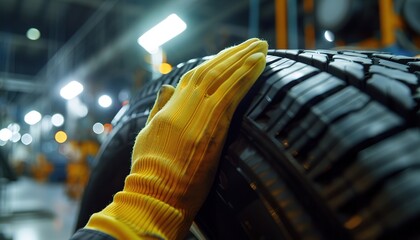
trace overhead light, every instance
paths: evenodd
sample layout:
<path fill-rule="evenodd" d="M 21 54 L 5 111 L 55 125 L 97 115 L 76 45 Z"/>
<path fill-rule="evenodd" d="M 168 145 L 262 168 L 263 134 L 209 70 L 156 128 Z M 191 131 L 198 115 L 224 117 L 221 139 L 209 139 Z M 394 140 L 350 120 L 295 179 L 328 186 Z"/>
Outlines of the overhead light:
<path fill-rule="evenodd" d="M 13 132 L 11 133 L 19 132 L 20 130 L 20 125 L 16 123 L 12 123 L 8 125 L 8 129 L 9 129 Z"/>
<path fill-rule="evenodd" d="M 56 133 L 54 137 L 56 141 L 57 142 L 59 143 L 63 143 L 67 141 L 67 134 L 63 131 L 60 131 L 56 132 Z"/>
<path fill-rule="evenodd" d="M 93 125 L 92 129 L 95 134 L 100 134 L 104 132 L 104 125 L 98 122 L 97 122 Z"/>
<path fill-rule="evenodd" d="M 64 99 L 69 100 L 74 98 L 83 92 L 84 88 L 82 84 L 77 81 L 71 81 L 60 90 L 60 94 Z"/>
<path fill-rule="evenodd" d="M 107 95 L 103 95 L 98 98 L 98 103 L 101 107 L 106 108 L 110 107 L 112 104 L 112 98 L 109 96 Z"/>
<path fill-rule="evenodd" d="M 38 40 L 40 38 L 41 34 L 39 30 L 35 28 L 32 28 L 28 29 L 28 30 L 26 34 L 27 38 L 31 40 Z"/>
<path fill-rule="evenodd" d="M 6 142 L 11 139 L 13 134 L 11 130 L 7 128 L 4 128 L 0 130 L 0 140 Z"/>
<path fill-rule="evenodd" d="M 29 112 L 24 116 L 24 120 L 27 124 L 32 125 L 36 124 L 37 123 L 41 120 L 42 116 L 41 115 L 38 111 L 33 110 Z"/>
<path fill-rule="evenodd" d="M 329 42 L 334 42 L 335 38 L 335 37 L 334 33 L 328 30 L 327 29 L 324 33 L 324 38 Z"/>
<path fill-rule="evenodd" d="M 27 133 L 26 133 L 21 137 L 21 141 L 24 145 L 28 145 L 31 144 L 33 139 L 31 135 Z"/>
<path fill-rule="evenodd" d="M 170 71 L 171 73 L 172 67 L 169 63 L 161 63 L 159 67 L 159 72 L 162 74 L 168 74 Z"/>
<path fill-rule="evenodd" d="M 18 142 L 21 138 L 21 134 L 18 132 L 14 133 L 13 132 L 12 138 L 11 136 L 10 141 L 12 141 L 14 143 Z"/>
<path fill-rule="evenodd" d="M 63 115 L 62 115 L 58 113 L 54 114 L 51 118 L 51 122 L 54 126 L 58 127 L 62 126 L 64 122 L 64 118 Z"/>
<path fill-rule="evenodd" d="M 158 51 L 159 47 L 176 36 L 183 32 L 187 27 L 186 23 L 178 16 L 175 14 L 171 14 L 165 19 L 156 25 L 138 38 L 138 43 L 147 51 L 152 54 Z"/>

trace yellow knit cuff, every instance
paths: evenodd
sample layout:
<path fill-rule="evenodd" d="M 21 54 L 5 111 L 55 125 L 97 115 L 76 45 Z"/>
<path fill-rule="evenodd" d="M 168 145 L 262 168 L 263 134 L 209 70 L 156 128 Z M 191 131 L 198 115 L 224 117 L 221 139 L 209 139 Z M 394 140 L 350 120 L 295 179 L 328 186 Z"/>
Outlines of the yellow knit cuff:
<path fill-rule="evenodd" d="M 100 212 L 92 215 L 89 221 L 85 227 L 86 229 L 90 229 L 103 232 L 117 239 L 126 240 L 124 239 L 137 240 L 160 239 L 164 239 L 159 236 L 154 236 L 151 234 L 140 236 L 128 226 L 114 218 L 110 216 L 103 214 Z"/>
<path fill-rule="evenodd" d="M 123 191 L 117 193 L 114 197 L 114 201 L 100 212 L 91 216 L 86 228 L 95 229 L 106 233 L 119 239 L 176 239 L 176 237 L 187 233 L 192 222 L 186 222 L 181 211 L 159 200 L 146 195 Z M 130 235 L 138 236 L 140 237 L 134 238 Z M 126 184 L 130 185 L 128 180 Z"/>

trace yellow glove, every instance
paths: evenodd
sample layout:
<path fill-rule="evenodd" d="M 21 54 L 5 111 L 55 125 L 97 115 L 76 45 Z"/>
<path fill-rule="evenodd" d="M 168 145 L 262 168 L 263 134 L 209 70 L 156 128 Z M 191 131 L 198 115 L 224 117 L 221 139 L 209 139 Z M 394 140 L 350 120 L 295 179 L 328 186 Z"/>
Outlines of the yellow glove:
<path fill-rule="evenodd" d="M 267 43 L 258 39 L 251 39 L 239 45 L 226 49 L 214 57 L 186 73 L 181 79 L 176 89 L 167 85 L 162 87 L 145 127 L 138 135 L 133 150 L 131 171 L 126 179 L 124 189 L 115 195 L 113 202 L 100 212 L 93 215 L 86 227 L 102 231 L 120 239 L 145 239 L 149 238 L 180 239 L 184 238 L 197 212 L 206 198 L 213 181 L 224 142 L 232 116 L 238 104 L 265 68 L 265 57 L 267 53 Z"/>

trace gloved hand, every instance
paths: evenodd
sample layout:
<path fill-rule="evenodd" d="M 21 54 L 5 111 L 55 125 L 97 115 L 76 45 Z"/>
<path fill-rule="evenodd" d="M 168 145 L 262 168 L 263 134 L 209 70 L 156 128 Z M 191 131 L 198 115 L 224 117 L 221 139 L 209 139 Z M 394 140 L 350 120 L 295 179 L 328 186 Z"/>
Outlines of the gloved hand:
<path fill-rule="evenodd" d="M 251 39 L 241 44 L 224 50 L 214 57 L 186 73 L 181 79 L 176 89 L 168 85 L 162 87 L 145 127 L 138 135 L 133 150 L 131 171 L 126 179 L 124 189 L 116 194 L 112 203 L 100 212 L 93 215 L 86 227 L 102 231 L 120 239 L 140 239 L 147 238 L 182 239 L 186 234 L 196 214 L 206 198 L 213 181 L 224 142 L 233 113 L 241 100 L 263 71 L 268 47 L 266 42 L 258 39 Z"/>

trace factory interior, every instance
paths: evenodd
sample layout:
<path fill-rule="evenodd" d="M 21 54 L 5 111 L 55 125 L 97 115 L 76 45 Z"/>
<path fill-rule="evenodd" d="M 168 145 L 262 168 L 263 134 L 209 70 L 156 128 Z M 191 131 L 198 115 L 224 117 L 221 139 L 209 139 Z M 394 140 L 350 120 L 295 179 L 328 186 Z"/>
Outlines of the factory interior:
<path fill-rule="evenodd" d="M 112 134 L 116 127 L 115 118 L 121 110 L 139 99 L 138 92 L 191 59 L 203 58 L 254 37 L 266 40 L 270 49 L 285 50 L 340 51 L 344 49 L 404 56 L 411 59 L 420 54 L 420 1 L 412 0 L 212 0 L 0 0 L 0 224 L 0 240 L 68 240 L 74 233 L 84 191 L 95 165 L 100 164 L 96 158 L 101 151 L 101 146 Z M 166 39 L 145 39 L 149 30 L 166 20 L 176 33 Z M 301 238 L 299 234 L 276 238 L 263 238 L 250 234 L 248 239 L 331 239 L 316 236 Z M 417 87 L 420 81 L 419 62 L 409 65 L 409 69 L 417 78 Z M 420 91 L 418 87 L 416 97 L 419 102 Z"/>

